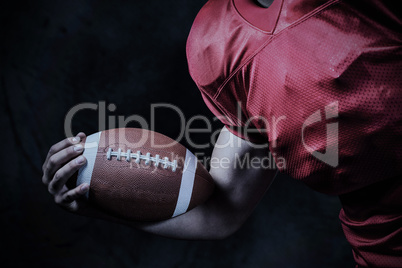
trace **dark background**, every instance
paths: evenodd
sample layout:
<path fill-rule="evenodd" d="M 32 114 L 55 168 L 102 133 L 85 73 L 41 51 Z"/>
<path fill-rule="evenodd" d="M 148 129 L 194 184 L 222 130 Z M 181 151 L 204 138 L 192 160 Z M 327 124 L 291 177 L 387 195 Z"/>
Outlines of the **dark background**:
<path fill-rule="evenodd" d="M 38 266 L 45 267 L 263 267 L 353 267 L 352 252 L 343 235 L 338 218 L 340 205 L 337 197 L 330 197 L 314 192 L 301 183 L 283 175 L 278 177 L 256 210 L 240 231 L 228 239 L 220 241 L 184 241 L 162 238 L 120 225 L 70 214 L 56 206 L 41 181 L 43 161 L 51 145 L 65 138 L 64 119 L 70 108 L 82 102 L 115 104 L 117 108 L 114 112 L 108 112 L 107 116 L 128 116 L 138 114 L 150 120 L 150 105 L 154 103 L 171 103 L 183 110 L 187 118 L 199 114 L 212 118 L 188 72 L 185 51 L 186 39 L 194 18 L 206 0 L 146 1 L 68 1 L 42 0 L 38 1 L 14 1 L 10 4 L 0 4 L 1 26 L 1 104 L 2 151 L 0 188 L 1 230 L 1 266 L 14 267 Z M 179 133 L 178 117 L 173 111 L 162 111 L 157 112 L 156 130 L 174 139 Z M 73 120 L 74 133 L 81 131 L 90 134 L 98 131 L 98 111 L 87 110 L 79 113 Z M 209 142 L 210 134 L 202 134 L 192 137 L 201 143 Z M 200 152 L 210 155 L 211 147 Z M 182 143 L 195 151 L 183 138 Z M 214 131 L 222 126 L 216 122 Z"/>

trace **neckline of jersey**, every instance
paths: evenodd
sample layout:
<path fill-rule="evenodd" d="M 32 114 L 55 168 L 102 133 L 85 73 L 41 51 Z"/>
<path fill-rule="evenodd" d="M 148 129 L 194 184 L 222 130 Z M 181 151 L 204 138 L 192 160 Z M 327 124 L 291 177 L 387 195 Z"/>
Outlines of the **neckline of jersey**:
<path fill-rule="evenodd" d="M 277 26 L 278 22 L 282 12 L 283 4 L 283 0 L 278 0 L 276 1 L 281 1 L 280 6 L 275 23 L 275 24 L 271 31 L 267 31 L 262 29 L 255 25 L 245 18 L 239 10 L 236 5 L 235 0 L 230 0 L 231 7 L 235 10 L 235 12 L 241 19 L 243 21 L 250 27 L 263 33 L 269 35 L 273 35 Z"/>

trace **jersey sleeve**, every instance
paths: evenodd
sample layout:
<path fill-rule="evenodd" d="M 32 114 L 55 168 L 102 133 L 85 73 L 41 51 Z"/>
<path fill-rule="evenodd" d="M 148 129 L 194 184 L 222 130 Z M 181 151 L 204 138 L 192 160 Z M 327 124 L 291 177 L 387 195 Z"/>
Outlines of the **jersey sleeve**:
<path fill-rule="evenodd" d="M 246 105 L 250 78 L 239 72 L 239 67 L 244 65 L 267 40 L 269 36 L 264 32 L 245 24 L 243 18 L 235 13 L 235 8 L 232 1 L 218 0 L 210 0 L 201 9 L 194 21 L 187 40 L 186 53 L 190 75 L 198 87 L 206 104 L 214 115 L 227 127 L 230 132 L 239 137 L 254 143 L 265 143 L 268 139 L 261 134 L 249 119 Z"/>
<path fill-rule="evenodd" d="M 240 138 L 256 144 L 263 144 L 268 142 L 267 138 L 261 133 L 261 130 L 257 129 L 254 124 L 250 119 L 246 117 L 242 111 L 241 102 L 238 102 L 236 107 L 237 111 L 237 117 L 232 113 L 228 111 L 222 107 L 220 107 L 219 103 L 215 101 L 211 98 L 205 93 L 201 89 L 201 94 L 204 101 L 207 106 L 210 110 L 216 117 L 220 121 L 225 125 L 229 132 Z"/>

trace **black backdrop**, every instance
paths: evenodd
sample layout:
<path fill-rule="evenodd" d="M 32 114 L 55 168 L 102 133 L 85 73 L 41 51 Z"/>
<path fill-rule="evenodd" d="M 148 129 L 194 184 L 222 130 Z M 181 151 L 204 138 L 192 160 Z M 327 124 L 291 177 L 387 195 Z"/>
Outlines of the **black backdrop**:
<path fill-rule="evenodd" d="M 251 217 L 237 233 L 228 239 L 219 241 L 182 241 L 159 237 L 113 223 L 73 215 L 57 207 L 41 182 L 41 165 L 50 146 L 65 137 L 64 120 L 69 110 L 76 105 L 85 102 L 97 104 L 101 101 L 117 106 L 114 112 L 106 111 L 110 117 L 140 115 L 150 122 L 150 104 L 167 103 L 175 105 L 185 112 L 186 118 L 200 114 L 212 118 L 188 72 L 185 54 L 185 44 L 192 22 L 205 0 L 147 1 L 72 1 L 39 0 L 35 1 L 15 1 L 1 6 L 1 103 L 2 151 L 0 189 L 2 264 L 12 267 L 32 265 L 46 267 L 303 267 L 353 267 L 352 252 L 343 235 L 338 218 L 340 206 L 338 199 L 314 192 L 302 184 L 285 176 L 279 176 Z M 170 109 L 156 111 L 155 130 L 173 138 L 179 134 L 178 115 Z M 83 131 L 88 134 L 98 131 L 98 111 L 86 110 L 78 113 L 72 120 L 73 132 Z M 210 135 L 206 133 L 191 136 L 200 143 L 209 142 Z M 210 155 L 212 148 L 197 151 Z M 212 130 L 220 129 L 221 124 L 215 123 Z M 183 138 L 183 144 L 194 150 Z"/>

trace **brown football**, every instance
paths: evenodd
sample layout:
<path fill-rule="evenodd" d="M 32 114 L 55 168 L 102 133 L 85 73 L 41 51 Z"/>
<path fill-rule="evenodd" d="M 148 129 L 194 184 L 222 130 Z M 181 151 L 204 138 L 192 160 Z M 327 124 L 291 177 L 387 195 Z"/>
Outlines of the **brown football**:
<path fill-rule="evenodd" d="M 137 221 L 159 221 L 180 215 L 205 202 L 212 193 L 214 188 L 214 182 L 209 173 L 193 154 L 181 144 L 166 136 L 159 133 L 147 130 L 134 128 L 118 128 L 99 132 L 91 135 L 82 141 L 85 147 L 83 154 L 88 162 L 78 171 L 77 184 L 88 183 L 91 187 L 86 196 L 89 201 L 116 216 Z"/>

